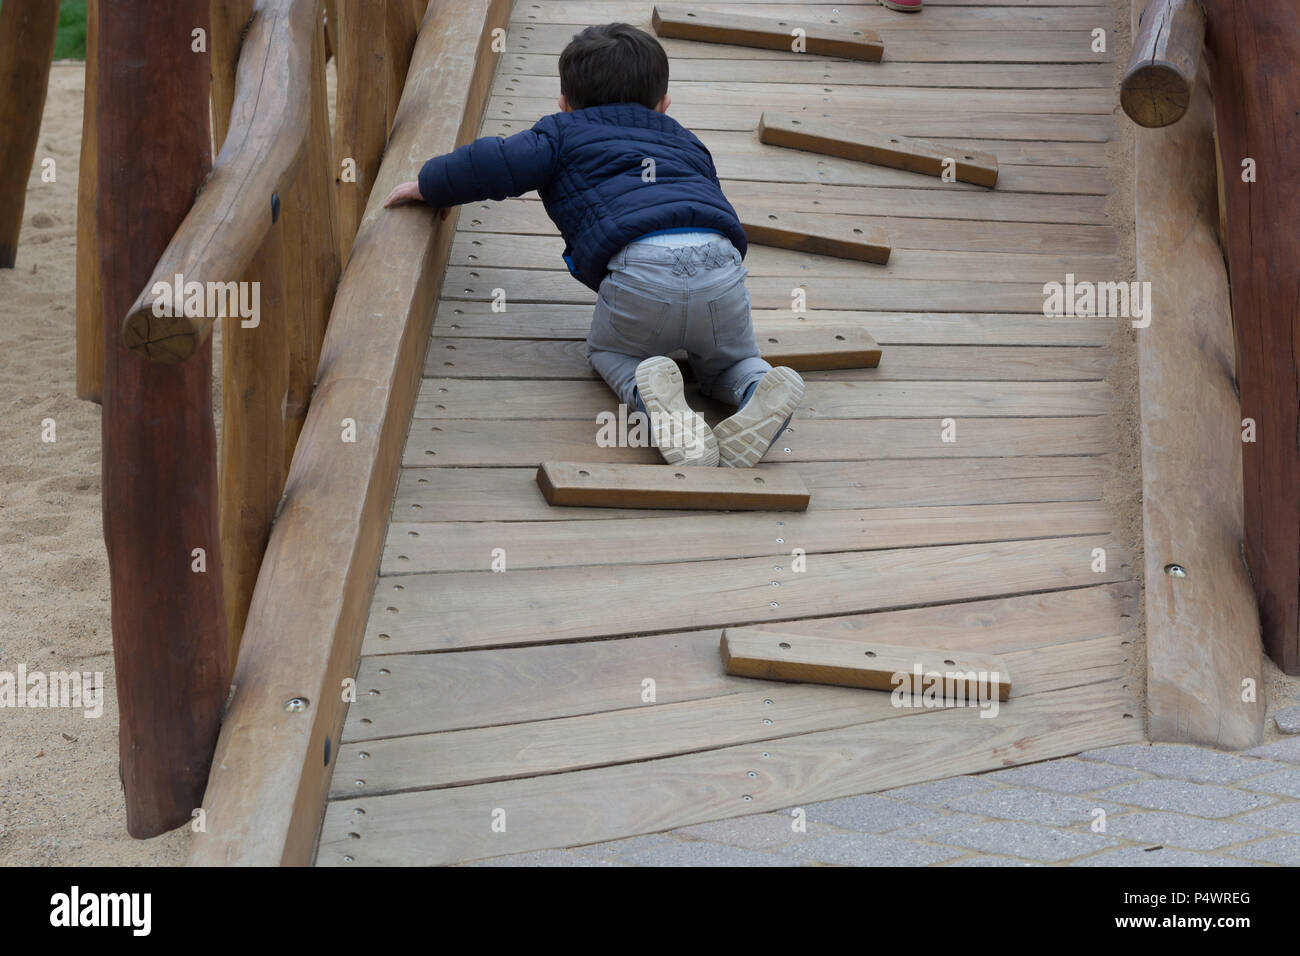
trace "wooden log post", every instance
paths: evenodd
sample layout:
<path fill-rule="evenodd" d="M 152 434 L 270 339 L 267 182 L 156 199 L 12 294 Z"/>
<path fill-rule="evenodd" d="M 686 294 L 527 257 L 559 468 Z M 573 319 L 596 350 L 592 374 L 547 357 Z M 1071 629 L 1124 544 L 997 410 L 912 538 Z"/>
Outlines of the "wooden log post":
<path fill-rule="evenodd" d="M 0 172 L 0 268 L 14 268 L 28 181 L 37 146 L 58 19 L 58 0 L 27 0 L 0 5 Z"/>
<path fill-rule="evenodd" d="M 84 79 L 82 138 L 80 151 L 77 208 L 76 287 L 76 394 L 80 398 L 99 403 L 102 395 L 104 359 L 103 309 L 99 279 L 98 248 L 96 238 L 96 216 L 97 154 L 96 136 L 97 98 L 98 0 L 88 0 L 86 7 L 86 53 Z"/>
<path fill-rule="evenodd" d="M 1167 126 L 1177 122 L 1186 112 L 1194 90 L 1205 37 L 1206 21 L 1201 0 L 1150 0 L 1142 14 L 1129 67 L 1121 82 L 1121 104 L 1126 114 L 1139 125 L 1150 128 Z"/>
<path fill-rule="evenodd" d="M 388 113 L 387 12 L 384 0 L 337 0 L 339 20 L 336 60 L 337 81 L 333 171 L 337 201 L 339 256 L 342 263 L 347 263 L 352 245 L 382 158 L 389 127 Z"/>
<path fill-rule="evenodd" d="M 97 217 L 106 355 L 102 414 L 104 531 L 110 570 L 112 627 L 120 721 L 121 776 L 126 793 L 127 829 L 137 839 L 154 836 L 188 822 L 201 801 L 229 685 L 220 550 L 216 516 L 216 446 L 211 404 L 211 346 L 198 349 L 192 361 L 174 366 L 147 362 L 123 345 L 119 324 L 192 204 L 210 166 L 207 56 L 193 51 L 191 31 L 209 25 L 205 0 L 176 0 L 164 5 L 105 3 L 99 8 Z"/>
<path fill-rule="evenodd" d="M 290 189 L 285 211 L 286 243 L 291 254 L 285 274 L 288 333 L 288 377 L 284 421 L 284 468 L 286 473 L 307 411 L 325 332 L 340 274 L 337 201 L 332 174 L 332 144 L 329 126 L 323 36 L 318 32 L 314 42 L 310 72 L 311 93 L 307 154 Z"/>
<path fill-rule="evenodd" d="M 1300 229 L 1300 128 L 1295 115 L 1300 98 L 1300 7 L 1293 3 L 1241 3 L 1234 0 L 1207 0 L 1207 37 L 1224 181 L 1228 264 L 1239 355 L 1241 416 L 1254 426 L 1243 424 L 1245 551 L 1258 600 L 1265 650 L 1289 674 L 1300 674 Z"/>
<path fill-rule="evenodd" d="M 222 315 L 222 304 L 209 295 L 202 308 L 166 309 L 156 288 L 170 288 L 176 274 L 207 289 L 237 280 L 246 270 L 272 225 L 273 206 L 284 199 L 307 150 L 310 109 L 309 68 L 313 38 L 318 26 L 319 0 L 259 0 L 239 51 L 250 67 L 237 75 L 229 129 L 207 181 L 157 264 L 153 276 L 127 312 L 123 327 L 123 339 L 129 347 L 155 362 L 180 362 L 193 355 L 207 338 L 216 319 Z"/>

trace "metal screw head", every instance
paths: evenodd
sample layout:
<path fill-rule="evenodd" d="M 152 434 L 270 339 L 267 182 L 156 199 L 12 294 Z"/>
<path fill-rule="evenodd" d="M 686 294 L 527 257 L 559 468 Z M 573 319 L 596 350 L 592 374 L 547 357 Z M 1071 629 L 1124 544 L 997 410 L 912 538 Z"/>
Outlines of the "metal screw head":
<path fill-rule="evenodd" d="M 770 607 L 773 608 L 777 608 L 779 607 L 779 603 L 777 602 L 770 602 Z"/>
<path fill-rule="evenodd" d="M 770 758 L 770 753 L 768 752 L 762 752 L 761 755 L 762 758 Z"/>
<path fill-rule="evenodd" d="M 1188 575 L 1185 568 L 1175 563 L 1172 563 L 1165 566 L 1164 570 L 1167 575 L 1177 578 L 1186 578 Z"/>
<path fill-rule="evenodd" d="M 307 698 L 299 697 L 295 697 L 287 701 L 285 705 L 285 710 L 292 713 L 303 712 L 308 708 L 309 702 Z"/>
<path fill-rule="evenodd" d="M 359 752 L 358 756 L 360 760 L 361 759 L 368 759 L 371 755 L 367 752 Z"/>
<path fill-rule="evenodd" d="M 772 720 L 768 718 L 764 718 L 762 722 L 765 726 L 769 726 L 773 724 Z"/>
<path fill-rule="evenodd" d="M 354 857 L 347 855 L 343 856 L 343 861 L 349 863 L 354 861 Z"/>
<path fill-rule="evenodd" d="M 757 777 L 757 773 L 753 771 L 749 771 L 747 775 L 751 778 L 755 778 Z"/>
<path fill-rule="evenodd" d="M 747 802 L 749 802 L 753 799 L 751 795 L 745 794 L 742 799 Z"/>

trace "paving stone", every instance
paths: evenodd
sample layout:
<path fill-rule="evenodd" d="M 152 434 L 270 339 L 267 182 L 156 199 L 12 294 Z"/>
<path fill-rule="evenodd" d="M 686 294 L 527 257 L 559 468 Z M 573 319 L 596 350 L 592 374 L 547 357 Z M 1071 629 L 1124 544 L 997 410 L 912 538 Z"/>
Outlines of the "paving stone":
<path fill-rule="evenodd" d="M 1053 862 L 1065 860 L 1115 845 L 1119 842 L 1111 837 L 1086 831 L 1053 829 L 1029 823 L 1006 821 L 996 821 L 975 825 L 951 834 L 946 841 L 973 849 L 1026 859 Z"/>
<path fill-rule="evenodd" d="M 876 833 L 919 822 L 940 816 L 936 811 L 911 803 L 906 803 L 872 794 L 829 801 L 805 806 L 808 822 L 828 823 L 845 829 Z"/>
<path fill-rule="evenodd" d="M 1037 867 L 1045 864 L 1007 857 L 988 855 L 978 855 L 964 858 L 940 865 L 955 867 L 998 867 L 1005 866 L 1028 867 Z"/>
<path fill-rule="evenodd" d="M 988 779 L 1004 784 L 1026 786 L 1050 791 L 1068 793 L 1082 793 L 1097 790 L 1143 778 L 1142 774 L 1132 769 L 1095 761 L 1064 758 L 1000 770 L 985 775 Z"/>
<path fill-rule="evenodd" d="M 576 851 L 551 849 L 498 857 L 461 864 L 467 867 L 600 867 L 625 865 L 616 861 L 597 859 Z"/>
<path fill-rule="evenodd" d="M 620 858 L 627 854 L 638 852 L 644 849 L 660 849 L 682 842 L 664 833 L 657 833 L 583 846 L 577 849 L 587 855 L 601 859 Z"/>
<path fill-rule="evenodd" d="M 736 847 L 709 841 L 696 840 L 692 841 L 676 841 L 656 846 L 646 846 L 618 855 L 620 861 L 636 866 L 765 867 L 785 867 L 801 865 L 800 861 L 786 855 Z"/>
<path fill-rule="evenodd" d="M 794 832 L 791 827 L 793 820 L 788 814 L 768 813 L 740 817 L 689 826 L 673 832 L 677 835 L 716 842 L 747 849 L 760 849 L 775 848 L 794 841 L 807 839 L 809 834 L 816 835 L 819 828 L 816 824 L 811 824 L 805 833 Z"/>
<path fill-rule="evenodd" d="M 1070 795 L 1062 795 L 1039 790 L 1009 788 L 968 795 L 948 801 L 945 806 L 952 809 L 990 817 L 1036 823 L 1052 826 L 1066 826 L 1076 823 L 1092 822 L 1094 810 L 1101 807 L 1108 816 L 1123 813 L 1126 807 Z"/>
<path fill-rule="evenodd" d="M 1270 765 L 1257 759 L 1189 745 L 1175 744 L 1152 744 L 1148 745 L 1123 745 L 1085 752 L 1080 755 L 1084 759 L 1125 766 L 1169 778 L 1174 778 L 1201 783 L 1227 784 L 1282 768 L 1278 765 Z"/>
<path fill-rule="evenodd" d="M 1212 818 L 1227 817 L 1276 803 L 1276 798 L 1263 794 L 1171 779 L 1143 780 L 1104 791 L 1105 798 L 1117 802 L 1157 810 L 1165 810 Z"/>
<path fill-rule="evenodd" d="M 1237 818 L 1235 822 L 1250 825 L 1260 826 L 1270 829 L 1300 834 L 1300 803 L 1285 801 L 1265 809 L 1245 814 Z"/>
<path fill-rule="evenodd" d="M 966 775 L 897 788 L 882 792 L 883 797 L 915 803 L 934 805 L 941 805 L 951 799 L 972 793 L 995 789 L 997 785 L 986 778 Z"/>
<path fill-rule="evenodd" d="M 1275 724 L 1280 731 L 1287 734 L 1300 734 L 1300 706 L 1294 706 L 1275 712 L 1274 717 Z"/>
<path fill-rule="evenodd" d="M 888 836 L 905 839 L 917 839 L 937 843 L 950 843 L 950 835 L 982 822 L 988 822 L 983 818 L 972 814 L 951 812 L 924 822 L 903 827 L 889 832 Z"/>
<path fill-rule="evenodd" d="M 936 863 L 962 855 L 964 851 L 874 834 L 858 833 L 843 833 L 819 837 L 790 847 L 789 851 L 795 858 L 826 863 L 853 866 L 922 866 Z"/>
<path fill-rule="evenodd" d="M 1248 789 L 1271 794 L 1278 794 L 1300 799 L 1300 769 L 1289 769 L 1267 774 L 1245 782 L 1241 785 Z"/>
<path fill-rule="evenodd" d="M 1193 850 L 1212 850 L 1267 835 L 1269 831 L 1260 827 L 1163 812 L 1136 811 L 1107 820 L 1107 833 L 1137 842 Z"/>
<path fill-rule="evenodd" d="M 1070 866 L 1091 867 L 1153 867 L 1176 866 L 1216 867 L 1237 867 L 1249 864 L 1229 858 L 1181 850 L 1169 849 L 1147 850 L 1133 846 L 1111 850 L 1080 860 L 1072 862 Z"/>
<path fill-rule="evenodd" d="M 1285 738 L 1244 751 L 1244 755 L 1294 763 L 1300 763 L 1300 735 L 1296 735 Z"/>
<path fill-rule="evenodd" d="M 1300 866 L 1300 836 L 1284 836 L 1261 841 L 1234 848 L 1230 851 L 1234 856 L 1292 866 Z"/>

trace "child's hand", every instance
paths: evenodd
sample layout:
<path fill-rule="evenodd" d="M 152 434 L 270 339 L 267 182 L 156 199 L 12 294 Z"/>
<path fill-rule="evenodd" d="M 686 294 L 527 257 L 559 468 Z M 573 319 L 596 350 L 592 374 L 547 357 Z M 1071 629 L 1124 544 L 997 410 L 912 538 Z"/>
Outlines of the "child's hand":
<path fill-rule="evenodd" d="M 392 190 L 384 202 L 384 206 L 388 208 L 405 203 L 415 202 L 420 204 L 424 201 L 417 182 L 412 181 L 400 184 Z M 449 210 L 444 208 L 439 211 L 440 219 L 445 220 L 448 216 Z"/>

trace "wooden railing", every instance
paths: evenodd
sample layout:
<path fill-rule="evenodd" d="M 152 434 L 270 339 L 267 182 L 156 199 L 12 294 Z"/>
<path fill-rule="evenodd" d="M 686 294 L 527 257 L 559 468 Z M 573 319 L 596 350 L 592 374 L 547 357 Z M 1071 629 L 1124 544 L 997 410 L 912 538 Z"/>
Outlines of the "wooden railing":
<path fill-rule="evenodd" d="M 1300 234 L 1300 190 L 1300 139 L 1294 111 L 1300 100 L 1300 8 L 1294 3 L 1266 3 L 1237 0 L 1150 0 L 1143 10 L 1120 100 L 1127 114 L 1141 126 L 1159 128 L 1179 123 L 1193 98 L 1204 59 L 1213 96 L 1213 137 L 1217 162 L 1219 239 L 1231 284 L 1231 338 L 1236 352 L 1224 371 L 1234 381 L 1240 397 L 1240 423 L 1233 421 L 1232 440 L 1225 453 L 1240 458 L 1241 488 L 1236 525 L 1244 529 L 1240 543 L 1255 593 L 1264 649 L 1286 673 L 1300 674 L 1300 437 Z M 1223 577 L 1186 569 L 1184 588 L 1224 604 Z M 1205 426 L 1169 394 L 1159 396 L 1184 412 L 1181 433 L 1187 441 Z M 1206 537 L 1219 532 L 1204 509 L 1184 519 L 1199 524 Z M 1238 668 L 1221 676 L 1238 699 L 1246 674 Z M 1187 237 L 1174 236 L 1176 254 L 1188 254 Z M 1139 131 L 1139 144 L 1160 142 L 1141 138 L 1177 134 Z M 1208 135 L 1203 144 L 1189 140 L 1182 149 L 1210 148 Z M 1238 564 L 1238 541 L 1226 542 Z M 1233 626 L 1244 624 L 1247 615 L 1235 614 Z"/>
<path fill-rule="evenodd" d="M 162 16 L 90 0 L 85 134 L 81 209 L 95 197 L 95 223 L 79 223 L 78 392 L 104 404 L 105 537 L 109 552 L 128 826 L 134 836 L 151 836 L 186 822 L 200 802 L 240 639 L 289 466 L 309 405 L 335 290 L 380 162 L 426 0 L 333 0 L 268 0 L 179 0 Z M 222 436 L 219 475 L 210 396 L 212 328 L 221 321 Z M 327 43 L 338 69 L 337 134 L 331 134 L 326 91 Z M 215 159 L 207 173 L 209 72 Z M 178 551 L 184 556 L 184 573 L 158 566 Z M 187 59 L 178 64 L 168 51 L 183 35 Z M 158 70 L 180 71 L 181 83 L 158 83 Z"/>

